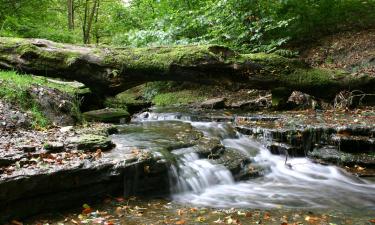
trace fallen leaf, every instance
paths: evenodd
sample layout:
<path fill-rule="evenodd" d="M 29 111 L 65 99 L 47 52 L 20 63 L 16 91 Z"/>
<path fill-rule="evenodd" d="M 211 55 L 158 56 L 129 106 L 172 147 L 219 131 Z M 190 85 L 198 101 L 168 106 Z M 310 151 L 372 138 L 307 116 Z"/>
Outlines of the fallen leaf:
<path fill-rule="evenodd" d="M 75 221 L 77 220 L 71 219 L 71 222 L 75 224 L 79 224 L 79 222 Z"/>
<path fill-rule="evenodd" d="M 122 207 L 118 207 L 115 209 L 115 213 L 119 216 L 122 216 L 124 212 Z"/>
<path fill-rule="evenodd" d="M 186 221 L 184 220 L 180 220 L 176 222 L 175 223 L 175 224 L 180 225 L 186 224 Z"/>
<path fill-rule="evenodd" d="M 23 223 L 16 220 L 12 220 L 11 223 L 11 224 L 16 225 L 23 225 Z"/>
<path fill-rule="evenodd" d="M 124 202 L 126 200 L 122 197 L 119 197 L 115 198 L 116 201 L 122 203 L 120 202 Z"/>
<path fill-rule="evenodd" d="M 82 210 L 82 214 L 86 214 L 86 215 L 91 213 L 93 210 L 90 208 L 85 208 Z"/>
<path fill-rule="evenodd" d="M 239 211 L 236 213 L 240 216 L 246 216 L 246 213 Z"/>
<path fill-rule="evenodd" d="M 305 219 L 305 221 L 307 221 L 311 223 L 315 223 L 320 220 L 318 217 L 306 216 Z"/>
<path fill-rule="evenodd" d="M 215 221 L 212 222 L 217 223 L 224 223 L 223 219 L 222 221 L 221 218 L 219 218 Z"/>
<path fill-rule="evenodd" d="M 247 212 L 245 216 L 249 218 L 252 217 L 252 213 L 251 212 Z"/>
<path fill-rule="evenodd" d="M 182 209 L 178 209 L 177 212 L 178 215 L 180 216 L 184 214 L 184 211 Z"/>
<path fill-rule="evenodd" d="M 150 172 L 150 166 L 144 166 L 144 173 L 149 174 Z"/>
<path fill-rule="evenodd" d="M 192 212 L 195 212 L 199 209 L 195 208 L 190 208 L 191 213 Z"/>
<path fill-rule="evenodd" d="M 197 217 L 195 221 L 198 222 L 204 222 L 206 219 L 204 217 L 198 216 L 200 217 Z"/>
<path fill-rule="evenodd" d="M 265 220 L 269 220 L 271 218 L 270 213 L 266 212 L 264 215 L 264 217 L 263 217 Z"/>

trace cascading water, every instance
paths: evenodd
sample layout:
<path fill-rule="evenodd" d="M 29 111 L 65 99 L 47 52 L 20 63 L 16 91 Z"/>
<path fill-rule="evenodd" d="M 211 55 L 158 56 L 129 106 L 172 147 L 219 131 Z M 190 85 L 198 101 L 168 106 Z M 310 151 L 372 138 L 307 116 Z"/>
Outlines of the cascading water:
<path fill-rule="evenodd" d="M 183 203 L 187 202 L 201 206 L 230 207 L 276 208 L 280 207 L 289 208 L 342 208 L 364 210 L 370 211 L 375 209 L 375 183 L 352 176 L 338 167 L 316 164 L 305 158 L 293 158 L 288 160 L 288 164 L 285 164 L 285 157 L 273 155 L 260 143 L 246 136 L 236 133 L 230 123 L 200 122 L 191 122 L 191 117 L 173 113 L 161 114 L 154 113 L 135 118 L 139 121 L 182 120 L 203 132 L 205 136 L 220 138 L 222 144 L 227 148 L 235 149 L 249 157 L 254 164 L 265 168 L 265 174 L 261 177 L 235 183 L 230 171 L 221 165 L 213 164 L 209 160 L 201 158 L 189 148 L 183 148 L 171 152 L 178 156 L 177 164 L 171 168 L 173 196 L 174 200 Z"/>
<path fill-rule="evenodd" d="M 172 193 L 183 193 L 192 191 L 194 193 L 202 193 L 206 189 L 213 186 L 223 184 L 234 184 L 234 180 L 232 176 L 230 171 L 221 165 L 215 165 L 211 163 L 206 159 L 200 159 L 197 153 L 191 152 L 185 154 L 181 156 L 178 163 L 178 167 L 172 166 L 171 171 L 171 176 L 176 180 L 176 184 L 172 188 Z"/>

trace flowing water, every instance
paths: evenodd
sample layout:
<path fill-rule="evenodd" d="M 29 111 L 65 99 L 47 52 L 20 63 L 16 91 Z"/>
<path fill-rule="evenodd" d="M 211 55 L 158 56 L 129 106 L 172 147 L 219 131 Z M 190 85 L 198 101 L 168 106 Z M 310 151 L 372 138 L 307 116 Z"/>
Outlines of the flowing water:
<path fill-rule="evenodd" d="M 290 158 L 285 165 L 285 157 L 273 155 L 259 142 L 234 131 L 233 126 L 230 122 L 198 122 L 196 117 L 178 113 L 147 113 L 139 116 L 134 120 L 143 123 L 158 125 L 159 121 L 174 121 L 179 120 L 190 124 L 195 128 L 203 132 L 205 136 L 220 138 L 222 144 L 227 148 L 234 149 L 248 156 L 254 164 L 265 168 L 264 176 L 246 181 L 235 182 L 230 171 L 223 166 L 211 163 L 208 159 L 203 159 L 188 148 L 177 149 L 171 152 L 178 156 L 177 164 L 171 167 L 170 175 L 177 180 L 172 188 L 174 201 L 182 203 L 190 203 L 194 205 L 211 207 L 228 208 L 234 207 L 239 208 L 304 208 L 308 209 L 323 208 L 346 210 L 351 212 L 356 211 L 371 215 L 375 209 L 375 183 L 350 175 L 338 167 L 321 165 L 312 162 L 306 158 Z"/>
<path fill-rule="evenodd" d="M 210 122 L 210 114 L 197 115 L 191 112 L 185 113 L 145 113 L 138 116 L 129 124 L 120 127 L 120 133 L 111 137 L 118 147 L 105 155 L 113 159 L 123 159 L 125 154 L 132 154 L 132 150 L 143 149 L 173 162 L 169 169 L 169 175 L 172 195 L 170 199 L 133 199 L 114 198 L 112 202 L 105 201 L 94 206 L 94 212 L 82 216 L 80 209 L 63 215 L 34 219 L 32 223 L 39 224 L 77 224 L 76 220 L 88 224 L 127 224 L 131 225 L 146 224 L 268 224 L 276 225 L 285 224 L 353 224 L 357 225 L 372 224 L 371 220 L 375 218 L 375 182 L 356 177 L 335 166 L 326 166 L 314 163 L 306 158 L 290 158 L 285 164 L 285 157 L 273 155 L 258 141 L 237 132 L 231 119 L 226 117 L 223 122 Z M 196 129 L 207 138 L 217 138 L 227 150 L 231 149 L 239 153 L 251 162 L 251 166 L 263 168 L 261 176 L 243 181 L 238 181 L 226 167 L 198 154 L 194 146 L 180 146 L 178 137 L 180 131 L 187 131 L 183 134 L 190 134 Z"/>

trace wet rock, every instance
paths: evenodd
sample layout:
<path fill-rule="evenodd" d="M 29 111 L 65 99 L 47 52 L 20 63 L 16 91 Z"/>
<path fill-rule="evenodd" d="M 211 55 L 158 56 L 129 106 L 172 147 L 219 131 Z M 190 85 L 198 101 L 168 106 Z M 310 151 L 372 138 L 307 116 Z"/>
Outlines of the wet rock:
<path fill-rule="evenodd" d="M 281 118 L 280 117 L 274 116 L 267 116 L 259 115 L 255 115 L 253 116 L 237 116 L 236 119 L 236 123 L 242 122 L 245 121 L 264 122 L 272 122 L 277 120 Z"/>
<path fill-rule="evenodd" d="M 105 108 L 105 109 L 96 110 L 90 111 L 83 113 L 84 118 L 88 121 L 94 121 L 112 123 L 122 123 L 129 122 L 130 120 L 130 115 L 126 110 L 122 109 Z"/>
<path fill-rule="evenodd" d="M 318 107 L 319 107 L 319 103 L 311 96 L 307 94 L 303 93 L 299 91 L 294 91 L 290 96 L 288 99 L 287 104 L 289 108 L 310 109 L 308 108 L 314 109 Z"/>
<path fill-rule="evenodd" d="M 294 146 L 284 143 L 274 142 L 272 142 L 266 146 L 270 151 L 273 154 L 278 155 L 297 156 L 305 156 L 305 152 L 299 147 Z"/>
<path fill-rule="evenodd" d="M 152 159 L 142 160 L 132 163 L 124 163 L 122 159 L 112 160 L 102 158 L 96 161 L 78 159 L 67 164 L 52 167 L 47 169 L 43 168 L 36 170 L 24 168 L 20 168 L 16 174 L 12 175 L 0 174 L 0 223 L 5 222 L 10 219 L 17 218 L 21 219 L 38 213 L 55 211 L 73 207 L 78 207 L 82 205 L 82 202 L 89 202 L 95 199 L 99 199 L 109 195 L 118 196 L 123 194 L 130 196 L 138 194 L 143 196 L 154 195 L 169 195 L 167 166 Z"/>
<path fill-rule="evenodd" d="M 236 150 L 229 148 L 225 148 L 220 153 L 215 155 L 219 155 L 217 159 L 212 159 L 213 162 L 217 164 L 223 165 L 229 170 L 230 170 L 236 181 L 237 180 L 243 180 L 255 177 L 257 177 L 260 175 L 259 170 L 254 167 L 250 166 L 251 162 L 249 159 L 249 157 Z"/>
<path fill-rule="evenodd" d="M 34 145 L 22 145 L 18 147 L 21 151 L 26 152 L 35 152 L 36 150 L 36 146 Z"/>
<path fill-rule="evenodd" d="M 11 165 L 25 157 L 24 153 L 22 152 L 6 152 L 0 151 L 0 167 L 3 167 Z"/>
<path fill-rule="evenodd" d="M 375 139 L 367 136 L 362 136 L 342 135 L 332 135 L 330 142 L 330 144 L 333 144 L 339 147 L 341 151 L 348 152 L 359 152 L 357 151 L 364 152 L 371 152 L 375 150 Z"/>
<path fill-rule="evenodd" d="M 73 130 L 74 129 L 73 126 L 65 126 L 60 128 L 60 132 L 65 133 Z"/>
<path fill-rule="evenodd" d="M 151 102 L 143 101 L 144 102 L 140 101 L 136 101 L 138 102 L 134 102 L 128 103 L 125 105 L 129 113 L 133 114 L 138 112 L 142 112 L 140 111 L 147 109 L 152 106 L 152 104 Z"/>
<path fill-rule="evenodd" d="M 201 103 L 199 106 L 202 108 L 213 109 L 220 109 L 225 107 L 225 103 L 226 99 L 224 98 L 213 98 L 215 99 L 210 99 Z"/>
<path fill-rule="evenodd" d="M 114 126 L 112 126 L 108 128 L 107 131 L 108 135 L 117 134 L 119 131 L 118 127 Z"/>
<path fill-rule="evenodd" d="M 325 147 L 319 148 L 315 148 L 313 151 L 308 153 L 309 157 L 320 161 L 321 162 L 331 163 L 336 164 L 347 166 L 353 166 L 358 165 L 371 168 L 375 168 L 375 156 L 370 154 L 364 153 L 358 153 L 356 154 L 344 152 L 340 151 L 336 146 L 327 146 Z"/>
<path fill-rule="evenodd" d="M 199 140 L 199 141 L 195 147 L 195 152 L 202 157 L 207 158 L 215 158 L 219 157 L 220 153 L 224 150 L 224 146 L 221 143 L 219 139 L 215 138 L 207 138 L 203 137 L 203 138 Z"/>
<path fill-rule="evenodd" d="M 270 96 L 264 96 L 266 97 L 261 97 L 253 100 L 241 101 L 237 102 L 233 102 L 226 106 L 229 108 L 240 109 L 253 110 L 257 110 L 269 107 L 271 106 Z"/>
<path fill-rule="evenodd" d="M 75 137 L 68 140 L 69 144 L 74 145 L 76 146 L 78 150 L 95 151 L 99 149 L 104 150 L 108 150 L 112 149 L 115 145 L 111 140 L 111 139 L 105 136 L 90 134 L 86 134 L 78 137 Z"/>
<path fill-rule="evenodd" d="M 270 128 L 260 125 L 237 126 L 237 130 L 240 132 L 262 140 L 267 148 L 274 154 L 294 156 L 305 156 L 307 153 L 311 158 L 319 158 L 324 161 L 344 165 L 358 164 L 363 165 L 371 164 L 368 160 L 374 160 L 372 153 L 375 148 L 375 142 L 373 136 L 373 127 L 365 125 L 358 125 L 330 127 L 325 125 L 306 126 L 302 126 L 291 128 Z"/>
<path fill-rule="evenodd" d="M 44 144 L 44 149 L 48 151 L 49 152 L 60 152 L 64 150 L 64 143 L 58 142 L 48 142 Z"/>

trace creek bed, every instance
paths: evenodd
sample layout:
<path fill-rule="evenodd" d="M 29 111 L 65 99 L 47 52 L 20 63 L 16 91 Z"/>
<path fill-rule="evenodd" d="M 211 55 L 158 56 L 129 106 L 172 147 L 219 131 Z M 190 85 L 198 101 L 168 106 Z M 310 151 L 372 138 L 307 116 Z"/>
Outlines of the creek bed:
<path fill-rule="evenodd" d="M 56 214 L 46 214 L 31 218 L 24 223 L 27 224 L 108 224 L 125 224 L 129 225 L 150 224 L 233 224 L 265 224 L 269 225 L 292 224 L 327 224 L 331 225 L 335 224 L 350 225 L 372 225 L 370 221 L 374 219 L 374 215 L 355 212 L 346 212 L 338 210 L 300 209 L 285 209 L 281 207 L 274 209 L 223 208 L 198 207 L 193 205 L 173 203 L 168 199 L 139 199 L 134 197 L 128 198 L 119 197 L 115 198 L 104 198 L 101 203 L 92 205 L 83 205 L 87 208 L 83 207 L 68 211 Z"/>
<path fill-rule="evenodd" d="M 47 178 L 59 180 L 58 185 L 35 183 L 31 177 L 25 177 L 34 185 L 28 186 L 26 182 L 22 187 L 26 188 L 28 200 L 19 192 L 13 203 L 21 207 L 24 213 L 41 213 L 49 209 L 60 210 L 69 206 L 60 204 L 67 201 L 71 207 L 101 200 L 105 195 L 142 196 L 164 196 L 164 199 L 125 200 L 121 197 L 114 199 L 107 199 L 102 203 L 65 213 L 60 217 L 52 216 L 52 222 L 75 223 L 122 224 L 155 224 L 160 223 L 179 224 L 212 223 L 214 221 L 227 223 L 240 220 L 242 224 L 253 224 L 262 221 L 268 224 L 324 222 L 319 224 L 365 224 L 372 219 L 375 208 L 375 184 L 371 177 L 364 179 L 354 176 L 335 166 L 317 164 L 305 157 L 288 157 L 273 154 L 267 148 L 267 135 L 250 136 L 239 133 L 233 123 L 240 117 L 250 124 L 239 124 L 248 129 L 258 126 L 259 130 L 267 130 L 271 127 L 263 127 L 256 123 L 278 123 L 279 118 L 272 115 L 237 115 L 225 111 L 205 112 L 193 112 L 189 110 L 177 113 L 172 110 L 158 110 L 138 115 L 130 124 L 118 126 L 119 133 L 111 136 L 117 147 L 110 151 L 102 153 L 100 158 L 92 162 L 88 161 L 73 171 L 81 176 L 81 181 L 74 179 L 60 180 L 58 175 L 63 173 L 51 173 Z M 83 169 L 86 165 L 91 175 L 88 177 Z M 45 218 L 36 218 L 30 221 L 35 223 Z M 366 141 L 366 145 L 371 152 L 372 144 Z M 357 131 L 372 131 L 366 127 Z M 10 187 L 7 192 L 13 192 Z M 79 190 L 75 195 L 73 190 Z"/>

